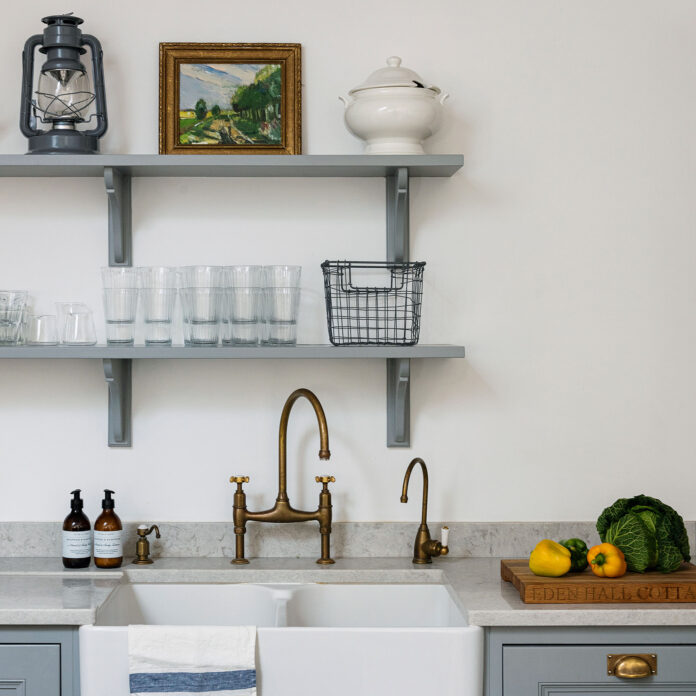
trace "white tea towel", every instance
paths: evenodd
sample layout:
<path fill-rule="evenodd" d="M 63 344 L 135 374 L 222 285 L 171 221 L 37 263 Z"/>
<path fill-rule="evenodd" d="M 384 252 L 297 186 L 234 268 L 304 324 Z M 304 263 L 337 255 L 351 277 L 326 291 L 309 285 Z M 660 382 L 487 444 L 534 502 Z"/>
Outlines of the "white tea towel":
<path fill-rule="evenodd" d="M 170 696 L 184 696 L 190 694 L 201 696 L 256 696 L 256 675 L 255 662 L 256 628 L 252 626 L 173 626 L 129 625 L 128 631 L 129 671 L 130 693 L 135 695 L 166 694 Z"/>

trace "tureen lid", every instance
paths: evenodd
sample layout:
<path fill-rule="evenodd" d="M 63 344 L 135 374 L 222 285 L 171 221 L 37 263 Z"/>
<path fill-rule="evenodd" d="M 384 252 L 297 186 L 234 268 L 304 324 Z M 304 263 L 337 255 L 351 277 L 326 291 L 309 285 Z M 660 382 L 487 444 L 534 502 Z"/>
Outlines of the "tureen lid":
<path fill-rule="evenodd" d="M 402 87 L 423 88 L 431 90 L 439 94 L 441 90 L 438 87 L 425 84 L 420 76 L 414 71 L 401 66 L 401 58 L 397 56 L 392 56 L 387 59 L 387 66 L 374 71 L 365 81 L 356 87 L 350 90 L 349 94 L 364 90 L 373 88 L 396 87 Z"/>

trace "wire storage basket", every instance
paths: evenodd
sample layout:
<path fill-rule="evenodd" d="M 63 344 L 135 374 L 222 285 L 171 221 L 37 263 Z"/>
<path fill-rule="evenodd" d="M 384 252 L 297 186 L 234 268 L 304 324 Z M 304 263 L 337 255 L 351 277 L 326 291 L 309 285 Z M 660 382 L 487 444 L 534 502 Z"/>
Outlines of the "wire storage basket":
<path fill-rule="evenodd" d="M 424 266 L 426 262 L 389 262 L 327 261 L 321 264 L 323 270 L 329 339 L 333 345 L 415 345 L 419 339 Z"/>

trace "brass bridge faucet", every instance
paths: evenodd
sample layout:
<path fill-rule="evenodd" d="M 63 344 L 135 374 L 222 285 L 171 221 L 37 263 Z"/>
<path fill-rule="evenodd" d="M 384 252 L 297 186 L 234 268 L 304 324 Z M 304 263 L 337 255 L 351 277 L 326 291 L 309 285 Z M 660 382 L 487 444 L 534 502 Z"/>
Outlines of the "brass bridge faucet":
<path fill-rule="evenodd" d="M 408 502 L 407 492 L 411 473 L 416 464 L 420 464 L 423 475 L 423 489 L 421 522 L 414 543 L 414 555 L 412 560 L 413 564 L 427 564 L 432 563 L 432 557 L 449 554 L 448 541 L 449 527 L 442 527 L 442 541 L 431 539 L 427 521 L 428 489 L 428 472 L 425 462 L 420 458 L 414 458 L 409 464 L 404 477 L 401 499 L 402 504 Z"/>
<path fill-rule="evenodd" d="M 249 562 L 244 556 L 244 537 L 246 530 L 245 524 L 248 520 L 260 522 L 283 523 L 318 521 L 320 526 L 321 540 L 321 556 L 316 562 L 320 564 L 333 564 L 334 560 L 330 558 L 330 541 L 332 514 L 331 494 L 327 485 L 335 481 L 334 476 L 316 476 L 315 481 L 324 484 L 319 494 L 319 505 L 316 511 L 305 511 L 293 509 L 289 501 L 286 488 L 287 468 L 287 430 L 290 413 L 295 402 L 301 397 L 306 398 L 314 409 L 317 418 L 320 437 L 319 459 L 327 461 L 330 457 L 328 429 L 323 409 L 316 395 L 306 388 L 300 388 L 293 392 L 286 401 L 281 415 L 279 434 L 279 486 L 275 505 L 270 509 L 259 512 L 249 512 L 246 507 L 246 496 L 242 485 L 249 482 L 249 476 L 232 476 L 229 482 L 238 484 L 234 496 L 233 514 L 235 537 L 235 558 L 231 563 L 238 564 L 245 564 Z"/>

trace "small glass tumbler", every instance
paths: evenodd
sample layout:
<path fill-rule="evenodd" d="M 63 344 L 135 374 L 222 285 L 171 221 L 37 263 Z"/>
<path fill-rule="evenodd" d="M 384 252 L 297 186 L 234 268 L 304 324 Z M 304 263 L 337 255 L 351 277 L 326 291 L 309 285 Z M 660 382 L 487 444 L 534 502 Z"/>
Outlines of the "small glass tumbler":
<path fill-rule="evenodd" d="M 138 273 L 141 302 L 143 307 L 145 338 L 145 345 L 172 345 L 172 324 L 174 308 L 177 294 L 176 285 L 176 269 L 168 267 L 140 267 Z"/>
<path fill-rule="evenodd" d="M 92 312 L 86 305 L 79 303 L 59 303 L 57 306 L 59 310 L 59 326 L 61 342 L 66 345 L 75 345 L 79 346 L 92 345 L 96 344 L 96 334 Z"/>
<path fill-rule="evenodd" d="M 267 341 L 269 345 L 295 345 L 297 338 L 297 321 L 300 293 L 300 289 L 296 287 L 267 287 L 264 291 L 264 307 Z"/>
<path fill-rule="evenodd" d="M 104 308 L 106 324 L 106 338 L 107 344 L 131 345 L 134 343 L 138 297 L 139 292 L 137 288 L 105 288 L 103 292 Z"/>
<path fill-rule="evenodd" d="M 58 344 L 58 324 L 56 315 L 36 315 L 32 314 L 27 316 L 25 334 L 25 340 L 28 345 L 45 346 L 52 346 Z"/>
<path fill-rule="evenodd" d="M 144 339 L 145 345 L 172 345 L 172 322 L 177 292 L 176 288 L 144 288 L 140 290 L 143 311 L 145 335 Z"/>
<path fill-rule="evenodd" d="M 261 318 L 261 301 L 262 289 L 258 287 L 234 287 L 226 289 L 226 317 L 228 324 L 229 338 L 223 336 L 223 343 L 235 345 L 257 345 L 259 340 L 259 322 Z"/>
<path fill-rule="evenodd" d="M 183 314 L 184 342 L 186 346 L 214 346 L 218 344 L 219 338 L 219 324 L 221 317 L 223 290 L 218 287 L 185 287 L 180 290 L 180 294 Z"/>
<path fill-rule="evenodd" d="M 20 341 L 22 335 L 23 321 L 27 298 L 27 291 L 0 291 L 0 345 L 17 345 Z"/>

